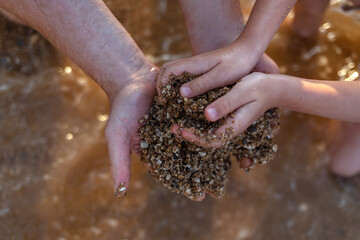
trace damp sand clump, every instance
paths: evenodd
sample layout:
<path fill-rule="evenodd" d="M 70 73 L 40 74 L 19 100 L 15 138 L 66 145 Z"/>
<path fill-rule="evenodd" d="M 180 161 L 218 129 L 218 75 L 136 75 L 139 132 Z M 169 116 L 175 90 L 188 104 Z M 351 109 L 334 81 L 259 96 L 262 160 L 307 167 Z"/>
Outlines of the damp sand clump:
<path fill-rule="evenodd" d="M 227 93 L 232 87 L 218 88 L 196 97 L 189 99 L 183 98 L 180 94 L 180 86 L 194 79 L 198 76 L 187 73 L 178 76 L 172 75 L 167 83 L 162 86 L 160 96 L 156 96 L 150 110 L 150 114 L 146 114 L 139 122 L 144 125 L 140 128 L 139 134 L 141 138 L 140 146 L 142 154 L 141 160 L 147 165 L 153 177 L 171 190 L 184 195 L 193 200 L 199 200 L 203 199 L 205 192 L 216 198 L 220 197 L 224 194 L 226 179 L 226 173 L 231 167 L 230 157 L 235 156 L 239 161 L 241 167 L 248 171 L 256 164 L 263 164 L 273 159 L 277 150 L 277 146 L 273 140 L 273 133 L 279 124 L 279 111 L 275 109 L 270 109 L 257 120 L 243 133 L 237 137 L 231 138 L 232 129 L 228 129 L 227 134 L 221 137 L 225 140 L 221 148 L 204 148 L 176 136 L 172 131 L 172 127 L 177 124 L 182 128 L 195 128 L 195 134 L 208 141 L 218 138 L 213 132 L 223 123 L 224 119 L 212 123 L 206 119 L 204 113 L 206 106 Z"/>

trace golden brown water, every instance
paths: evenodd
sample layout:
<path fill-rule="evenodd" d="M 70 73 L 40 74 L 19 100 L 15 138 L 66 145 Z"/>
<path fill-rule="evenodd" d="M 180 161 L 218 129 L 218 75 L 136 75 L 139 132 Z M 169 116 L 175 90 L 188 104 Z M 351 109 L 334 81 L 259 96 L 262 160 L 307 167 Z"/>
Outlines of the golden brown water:
<path fill-rule="evenodd" d="M 108 108 L 107 98 L 97 85 L 68 60 L 56 55 L 46 43 L 39 39 L 30 50 L 21 44 L 22 35 L 32 34 L 9 27 L 1 36 L 0 70 L 0 239 L 97 239 L 146 240 L 179 239 L 195 240 L 332 239 L 360 239 L 360 203 L 360 193 L 355 181 L 345 181 L 332 177 L 326 169 L 327 155 L 326 146 L 336 122 L 284 110 L 282 118 L 282 128 L 278 137 L 279 153 L 274 161 L 247 174 L 235 167 L 230 171 L 226 195 L 219 201 L 209 197 L 199 204 L 171 192 L 159 184 L 155 183 L 138 159 L 133 160 L 131 187 L 126 197 L 119 199 L 113 196 L 111 175 L 103 131 L 106 123 Z M 300 42 L 296 44 L 287 22 L 282 27 L 267 51 L 278 63 L 283 73 L 312 78 L 327 79 L 349 78 L 357 71 L 359 60 L 360 21 L 358 15 L 341 13 L 338 8 L 332 7 L 327 13 L 318 44 L 310 49 Z M 143 0 L 131 1 L 106 1 L 134 37 L 147 56 L 157 63 L 190 55 L 190 51 L 181 14 L 176 1 L 156 0 Z"/>

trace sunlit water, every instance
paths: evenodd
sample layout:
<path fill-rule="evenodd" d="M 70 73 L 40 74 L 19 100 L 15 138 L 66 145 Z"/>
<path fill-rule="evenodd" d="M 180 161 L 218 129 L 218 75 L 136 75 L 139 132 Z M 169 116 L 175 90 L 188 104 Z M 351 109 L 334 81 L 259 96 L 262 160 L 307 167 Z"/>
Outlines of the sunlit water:
<path fill-rule="evenodd" d="M 284 110 L 282 117 L 282 127 L 278 137 L 279 153 L 274 161 L 247 174 L 237 168 L 235 162 L 230 173 L 225 196 L 218 201 L 208 197 L 201 203 L 192 202 L 184 197 L 170 192 L 152 179 L 138 159 L 133 159 L 131 187 L 125 198 L 114 198 L 106 144 L 103 133 L 109 108 L 106 97 L 97 85 L 68 60 L 54 54 L 48 45 L 43 44 L 29 59 L 25 58 L 3 65 L 0 74 L 0 239 L 102 239 L 153 240 L 186 239 L 190 240 L 303 239 L 359 239 L 360 233 L 359 223 L 360 197 L 357 180 L 345 182 L 330 175 L 326 169 L 327 155 L 326 146 L 336 126 L 336 122 Z M 350 80 L 358 74 L 360 29 L 358 17 L 353 13 L 344 14 L 335 6 L 328 11 L 320 31 L 320 39 L 315 46 L 310 47 L 295 39 L 288 26 L 290 17 L 276 35 L 267 53 L 278 62 L 282 73 L 318 79 Z M 181 14 L 176 1 L 156 0 L 119 1 L 106 1 L 134 37 L 149 58 L 158 63 L 190 55 L 190 51 Z M 10 67 L 14 65 L 23 66 L 34 63 L 24 70 Z M 16 35 L 5 41 L 17 41 Z M 2 34 L 2 45 L 7 35 Z"/>

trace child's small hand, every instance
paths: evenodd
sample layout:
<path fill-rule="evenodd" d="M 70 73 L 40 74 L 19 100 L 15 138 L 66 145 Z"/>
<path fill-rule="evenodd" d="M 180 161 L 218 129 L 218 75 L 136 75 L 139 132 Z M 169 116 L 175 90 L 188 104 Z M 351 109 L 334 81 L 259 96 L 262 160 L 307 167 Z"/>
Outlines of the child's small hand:
<path fill-rule="evenodd" d="M 247 44 L 233 44 L 217 50 L 192 57 L 171 62 L 164 64 L 160 73 L 157 83 L 157 88 L 159 93 L 160 86 L 168 81 L 170 74 L 180 75 L 184 72 L 188 72 L 194 74 L 203 74 L 203 75 L 190 82 L 183 85 L 180 90 L 182 96 L 188 98 L 194 97 L 216 88 L 226 86 L 234 83 L 242 77 L 254 70 L 267 73 L 278 73 L 278 68 L 275 62 L 266 55 L 262 56 L 259 61 L 253 49 Z"/>
<path fill-rule="evenodd" d="M 271 75 L 255 72 L 245 77 L 239 82 L 224 96 L 207 106 L 205 110 L 205 115 L 208 120 L 212 121 L 216 121 L 231 113 L 231 116 L 228 116 L 224 124 L 217 129 L 215 133 L 218 135 L 225 134 L 227 128 L 232 128 L 234 131 L 232 136 L 236 136 L 244 131 L 258 118 L 267 110 L 278 105 L 278 100 L 275 86 L 275 82 L 269 79 Z M 220 140 L 209 143 L 193 134 L 193 129 L 181 129 L 181 136 L 185 139 L 204 147 L 213 147 L 218 148 L 224 143 Z M 179 135 L 178 126 L 173 126 L 173 132 Z"/>

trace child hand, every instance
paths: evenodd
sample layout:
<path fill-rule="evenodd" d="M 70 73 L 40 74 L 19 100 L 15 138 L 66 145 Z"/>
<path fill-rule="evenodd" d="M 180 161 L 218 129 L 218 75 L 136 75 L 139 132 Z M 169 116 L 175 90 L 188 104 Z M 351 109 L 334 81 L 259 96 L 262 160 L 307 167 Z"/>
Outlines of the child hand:
<path fill-rule="evenodd" d="M 160 94 L 160 86 L 168 81 L 170 74 L 179 75 L 186 71 L 193 74 L 203 74 L 203 75 L 190 82 L 183 85 L 180 90 L 182 96 L 188 98 L 194 97 L 216 88 L 232 84 L 253 70 L 268 73 L 278 73 L 279 71 L 275 62 L 266 55 L 262 56 L 258 62 L 256 55 L 252 53 L 252 49 L 244 45 L 233 44 L 226 47 L 213 51 L 192 57 L 171 62 L 164 64 L 160 73 L 157 83 L 157 89 Z"/>
<path fill-rule="evenodd" d="M 239 82 L 224 96 L 207 106 L 205 110 L 205 115 L 208 120 L 212 121 L 216 121 L 233 112 L 232 116 L 227 117 L 225 123 L 216 130 L 215 134 L 220 135 L 226 132 L 226 129 L 231 128 L 234 130 L 233 136 L 237 136 L 244 131 L 267 110 L 278 105 L 278 94 L 276 88 L 272 87 L 277 85 L 269 79 L 269 75 L 257 72 L 254 72 L 245 77 Z M 194 129 L 181 129 L 181 136 L 185 139 L 207 148 L 212 147 L 218 148 L 222 146 L 223 142 L 220 140 L 216 140 L 210 143 L 194 134 Z M 179 126 L 175 125 L 173 129 L 174 134 L 179 135 Z"/>

